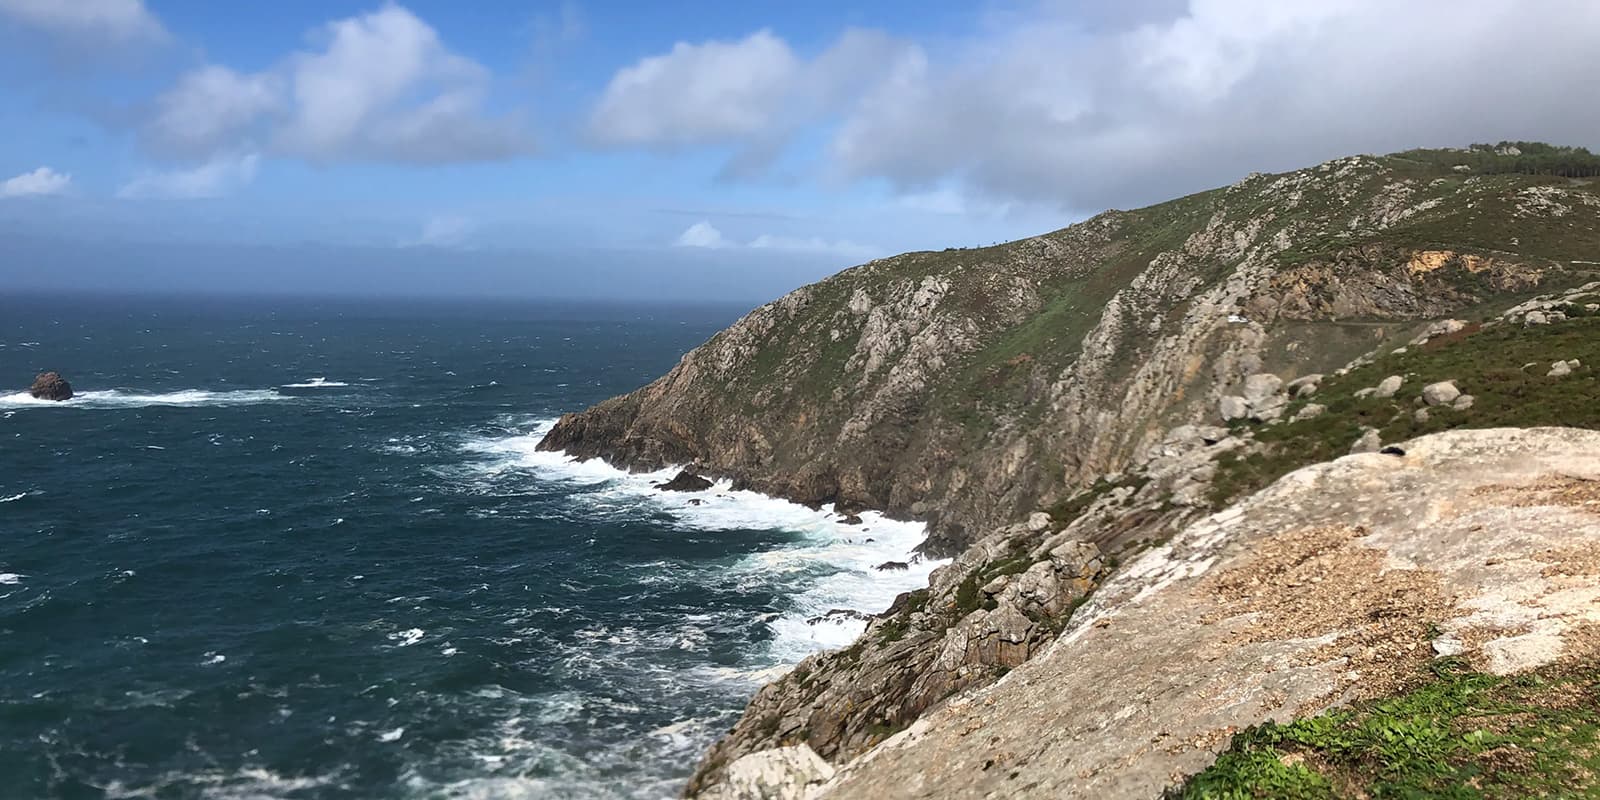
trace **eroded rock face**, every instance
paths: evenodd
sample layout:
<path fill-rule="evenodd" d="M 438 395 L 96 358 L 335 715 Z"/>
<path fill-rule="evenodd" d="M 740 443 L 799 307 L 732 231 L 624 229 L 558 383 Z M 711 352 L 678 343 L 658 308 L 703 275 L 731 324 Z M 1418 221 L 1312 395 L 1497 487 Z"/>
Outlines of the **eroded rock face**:
<path fill-rule="evenodd" d="M 1299 470 L 1229 510 L 1207 517 L 1120 569 L 1100 587 L 1053 644 L 991 686 L 958 696 L 846 764 L 808 799 L 1033 797 L 1046 798 L 1159 797 L 1172 783 L 1209 765 L 1234 731 L 1266 721 L 1308 716 L 1352 699 L 1392 694 L 1439 654 L 1461 655 L 1479 669 L 1506 674 L 1589 653 L 1600 607 L 1600 432 L 1548 428 L 1451 431 L 1405 442 L 1402 455 L 1356 455 Z"/>
<path fill-rule="evenodd" d="M 985 684 L 1024 662 L 1050 640 L 1103 576 L 1106 565 L 1096 545 L 1021 523 L 998 530 L 931 575 L 929 589 L 901 595 L 887 612 L 872 620 L 856 644 L 846 650 L 810 656 L 780 681 L 767 685 L 753 699 L 735 728 L 706 755 L 687 790 L 708 797 L 746 797 L 711 791 L 734 780 L 734 770 L 754 755 L 796 743 L 832 762 L 846 759 L 914 721 L 923 711 L 964 688 Z"/>
<path fill-rule="evenodd" d="M 39 374 L 31 385 L 29 392 L 31 396 L 35 398 L 56 401 L 64 401 L 73 397 L 74 393 L 70 384 L 57 372 L 50 371 Z"/>

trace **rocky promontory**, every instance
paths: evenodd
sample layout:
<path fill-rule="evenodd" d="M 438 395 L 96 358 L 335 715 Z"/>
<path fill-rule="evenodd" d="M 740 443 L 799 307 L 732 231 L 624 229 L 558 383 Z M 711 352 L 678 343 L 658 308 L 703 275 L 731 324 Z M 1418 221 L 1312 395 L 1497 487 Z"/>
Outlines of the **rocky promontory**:
<path fill-rule="evenodd" d="M 1275 387 L 1246 381 L 1264 373 L 1284 383 L 1332 371 L 1376 347 L 1402 345 L 1420 324 L 1495 304 L 1504 309 L 1539 291 L 1576 285 L 1592 274 L 1600 244 L 1600 198 L 1591 182 L 1515 171 L 1479 175 L 1453 170 L 1449 151 L 1417 151 L 1386 156 L 1356 156 L 1285 174 L 1252 176 L 1236 184 L 1134 211 L 1110 211 L 1056 232 L 986 248 L 909 253 L 852 268 L 760 307 L 682 358 L 672 370 L 646 387 L 562 418 L 540 446 L 643 471 L 684 463 L 743 487 L 811 504 L 833 502 L 928 521 L 930 550 L 947 555 L 1142 458 L 1177 424 L 1211 422 L 1225 397 L 1232 417 L 1270 421 Z M 1534 308 L 1529 325 L 1553 315 Z"/>
<path fill-rule="evenodd" d="M 562 418 L 540 446 L 643 470 L 678 464 L 772 495 L 927 520 L 929 551 L 954 557 L 923 589 L 901 595 L 850 647 L 814 655 L 762 690 L 695 770 L 686 794 L 706 798 L 1078 797 L 1431 796 L 1470 785 L 1492 796 L 1593 794 L 1591 707 L 1600 690 L 1600 604 L 1590 552 L 1600 540 L 1600 375 L 1600 193 L 1591 174 L 1527 168 L 1518 153 L 1552 153 L 1600 168 L 1588 152 L 1521 143 L 1516 147 L 1361 156 L 1239 183 L 1137 211 L 1111 211 L 1060 231 L 991 248 L 908 254 L 856 267 L 754 310 L 646 387 Z M 1438 743 L 1423 771 L 1379 735 L 1401 725 L 1412 741 Z"/>

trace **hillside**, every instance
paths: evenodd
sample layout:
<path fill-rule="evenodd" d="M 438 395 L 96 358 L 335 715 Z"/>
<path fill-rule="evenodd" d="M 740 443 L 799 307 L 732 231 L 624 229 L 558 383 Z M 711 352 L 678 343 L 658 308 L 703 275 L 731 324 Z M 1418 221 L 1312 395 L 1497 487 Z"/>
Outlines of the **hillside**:
<path fill-rule="evenodd" d="M 805 502 L 876 508 L 929 522 L 931 551 L 953 554 L 1038 508 L 1065 503 L 1080 490 L 1147 458 L 1170 428 L 1187 423 L 1216 423 L 1219 400 L 1244 393 L 1247 376 L 1271 372 L 1286 380 L 1336 369 L 1370 349 L 1409 338 L 1420 321 L 1455 316 L 1474 322 L 1532 295 L 1584 283 L 1600 269 L 1600 188 L 1591 177 L 1596 159 L 1581 152 L 1523 143 L 1514 146 L 1353 157 L 1282 175 L 1254 175 L 1234 185 L 1134 211 L 1110 211 L 1056 232 L 988 248 L 904 254 L 844 271 L 757 309 L 689 354 L 669 373 L 646 387 L 562 419 L 540 446 L 642 469 L 684 463 L 747 487 Z"/>

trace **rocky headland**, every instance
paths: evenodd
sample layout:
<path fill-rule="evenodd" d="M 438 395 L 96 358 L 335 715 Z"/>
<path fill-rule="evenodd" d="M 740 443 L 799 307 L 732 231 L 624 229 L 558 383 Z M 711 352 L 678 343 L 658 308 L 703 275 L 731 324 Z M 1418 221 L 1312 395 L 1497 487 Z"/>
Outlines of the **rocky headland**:
<path fill-rule="evenodd" d="M 1232 186 L 1135 211 L 1112 211 L 1054 233 L 990 248 L 907 254 L 853 268 L 753 311 L 645 388 L 562 418 L 540 446 L 644 470 L 670 465 L 803 502 L 877 508 L 929 523 L 928 551 L 954 557 L 921 590 L 903 595 L 848 648 L 814 655 L 757 694 L 741 720 L 699 765 L 686 793 L 706 797 L 1044 797 L 1273 796 L 1423 796 L 1449 785 L 1504 797 L 1544 779 L 1542 794 L 1595 792 L 1591 721 L 1532 731 L 1528 726 L 1600 698 L 1593 546 L 1600 533 L 1600 385 L 1600 192 L 1588 152 L 1509 142 L 1500 146 L 1353 157 L 1282 175 L 1254 175 Z M 1367 736 L 1404 704 L 1445 691 L 1474 687 L 1406 736 L 1440 739 L 1426 776 Z M 1509 700 L 1550 712 L 1488 719 Z M 1563 764 L 1518 756 L 1514 748 L 1551 753 L 1566 746 Z M 1527 690 L 1528 675 L 1567 694 Z"/>

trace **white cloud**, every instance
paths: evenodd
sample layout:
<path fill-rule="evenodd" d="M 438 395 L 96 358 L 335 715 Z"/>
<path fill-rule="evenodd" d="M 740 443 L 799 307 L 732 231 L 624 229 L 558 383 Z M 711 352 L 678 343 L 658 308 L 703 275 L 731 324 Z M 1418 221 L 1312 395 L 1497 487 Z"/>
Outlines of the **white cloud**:
<path fill-rule="evenodd" d="M 491 74 L 483 66 L 446 48 L 433 28 L 405 8 L 391 3 L 371 13 L 331 22 L 313 34 L 314 47 L 292 54 L 276 67 L 260 73 L 242 74 L 214 64 L 191 72 L 160 98 L 143 131 L 145 144 L 164 154 L 203 157 L 259 142 L 269 153 L 321 161 L 344 160 L 391 160 L 429 163 L 502 159 L 531 151 L 531 140 L 515 120 L 490 116 L 485 109 Z"/>
<path fill-rule="evenodd" d="M 127 183 L 118 192 L 118 196 L 125 198 L 211 198 L 225 196 L 252 182 L 257 174 L 260 157 L 253 152 L 240 155 L 216 157 L 194 168 L 147 172 Z"/>
<path fill-rule="evenodd" d="M 15 176 L 0 183 L 0 198 L 9 198 L 33 195 L 51 195 L 63 193 L 71 184 L 71 175 L 56 172 L 49 167 L 41 166 L 32 171 Z"/>
<path fill-rule="evenodd" d="M 1596 64 L 1591 32 L 1600 28 L 1600 5 L 1589 0 L 1552 0 L 1534 4 L 1505 0 L 1423 0 L 1399 4 L 1378 0 L 1325 0 L 1310 4 L 1268 0 L 1192 0 L 1186 4 L 1128 18 L 1088 17 L 1079 3 L 1045 3 L 953 45 L 929 51 L 923 65 L 904 59 L 896 76 L 881 81 L 839 132 L 831 148 L 836 168 L 846 178 L 886 178 L 906 193 L 955 182 L 983 197 L 1021 199 L 1085 211 L 1142 204 L 1232 181 L 1253 170 L 1290 169 L 1340 155 L 1513 138 L 1537 138 L 1582 145 L 1599 145 L 1600 106 L 1572 101 L 1591 82 Z"/>
<path fill-rule="evenodd" d="M 867 258 L 879 252 L 876 248 L 847 240 L 826 240 L 819 237 L 792 237 L 762 234 L 751 241 L 748 246 L 755 249 L 766 249 L 799 252 L 837 254 L 841 256 Z"/>
<path fill-rule="evenodd" d="M 746 148 L 733 164 L 737 170 L 759 169 L 781 150 L 781 143 L 801 127 L 843 111 L 880 76 L 893 74 L 895 64 L 912 52 L 903 44 L 875 31 L 848 30 L 826 50 L 809 61 L 796 54 L 787 42 L 766 29 L 736 41 L 679 42 L 667 53 L 645 58 L 615 73 L 590 114 L 589 131 L 595 141 L 605 145 L 668 147 L 730 143 Z"/>
<path fill-rule="evenodd" d="M 474 221 L 466 217 L 454 215 L 438 215 L 426 220 L 418 236 L 414 239 L 400 242 L 400 246 L 456 247 L 462 245 L 476 227 Z"/>
<path fill-rule="evenodd" d="M 837 255 L 843 257 L 866 258 L 878 254 L 879 249 L 846 240 L 826 240 L 819 237 L 796 237 L 768 234 L 759 235 L 747 243 L 741 243 L 728 238 L 708 221 L 699 221 L 688 228 L 674 242 L 675 246 L 712 249 L 743 248 L 805 253 Z"/>
<path fill-rule="evenodd" d="M 182 76 L 177 85 L 156 99 L 156 112 L 146 125 L 147 141 L 166 153 L 177 154 L 210 153 L 227 146 L 243 131 L 247 130 L 262 114 L 281 110 L 285 103 L 283 82 L 274 74 L 243 75 L 223 66 L 208 65 Z"/>
<path fill-rule="evenodd" d="M 710 221 L 700 221 L 687 228 L 675 241 L 675 246 L 707 248 L 722 248 L 731 244 L 718 229 L 711 225 Z"/>
<path fill-rule="evenodd" d="M 0 15 L 23 25 L 52 34 L 82 39 L 107 40 L 119 42 L 146 41 L 160 41 L 167 38 L 167 32 L 140 0 L 0 0 Z"/>

